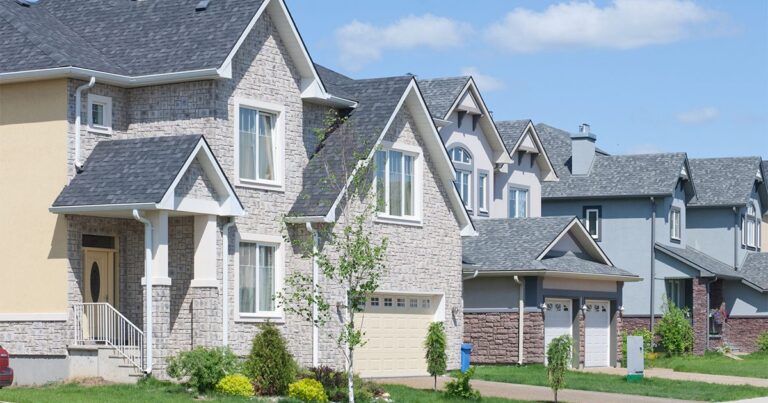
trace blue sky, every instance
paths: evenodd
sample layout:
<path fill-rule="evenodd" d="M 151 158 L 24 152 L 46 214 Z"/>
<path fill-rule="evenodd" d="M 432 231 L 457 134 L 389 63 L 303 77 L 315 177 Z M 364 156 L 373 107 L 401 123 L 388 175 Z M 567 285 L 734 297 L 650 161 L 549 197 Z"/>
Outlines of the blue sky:
<path fill-rule="evenodd" d="M 474 1 L 424 0 L 418 1 L 286 0 L 314 60 L 354 78 L 412 74 L 425 78 L 473 74 L 496 120 L 529 118 L 574 132 L 582 121 L 590 123 L 601 147 L 613 153 L 685 151 L 692 157 L 759 155 L 768 159 L 768 0 L 717 1 L 657 0 L 556 1 Z"/>

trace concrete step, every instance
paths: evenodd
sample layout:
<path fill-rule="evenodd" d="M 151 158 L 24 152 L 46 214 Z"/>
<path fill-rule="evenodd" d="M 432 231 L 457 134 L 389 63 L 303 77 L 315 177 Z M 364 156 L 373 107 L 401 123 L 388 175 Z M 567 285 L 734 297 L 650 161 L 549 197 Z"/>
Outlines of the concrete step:
<path fill-rule="evenodd" d="M 110 382 L 125 383 L 135 383 L 144 376 L 143 372 L 112 347 L 99 345 L 100 346 L 74 346 L 70 348 L 70 376 L 75 377 L 100 377 Z"/>

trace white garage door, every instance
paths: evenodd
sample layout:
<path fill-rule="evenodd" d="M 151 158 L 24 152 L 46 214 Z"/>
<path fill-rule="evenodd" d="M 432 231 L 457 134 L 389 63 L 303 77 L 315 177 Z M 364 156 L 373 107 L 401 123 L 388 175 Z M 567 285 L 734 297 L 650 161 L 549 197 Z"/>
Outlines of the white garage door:
<path fill-rule="evenodd" d="M 435 317 L 435 312 L 440 300 L 438 296 L 382 294 L 371 297 L 366 303 L 365 312 L 357 315 L 356 322 L 362 325 L 367 343 L 355 352 L 355 371 L 364 377 L 427 376 L 424 346 L 423 346 L 428 327 Z"/>
<path fill-rule="evenodd" d="M 568 299 L 545 299 L 545 311 L 544 315 L 545 337 L 545 363 L 546 361 L 546 350 L 551 340 L 562 335 L 572 335 L 572 301 Z"/>
<path fill-rule="evenodd" d="M 585 323 L 585 367 L 605 367 L 609 366 L 610 356 L 610 305 L 608 301 L 594 301 L 586 300 Z"/>

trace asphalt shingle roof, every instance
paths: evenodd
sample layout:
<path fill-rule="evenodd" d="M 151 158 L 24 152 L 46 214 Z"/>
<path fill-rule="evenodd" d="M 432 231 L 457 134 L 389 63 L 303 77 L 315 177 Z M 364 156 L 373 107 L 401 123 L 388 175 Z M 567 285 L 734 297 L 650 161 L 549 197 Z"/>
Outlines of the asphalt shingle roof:
<path fill-rule="evenodd" d="M 4 39 L 0 43 L 0 72 L 6 72 L 71 66 L 133 76 L 175 72 L 220 67 L 261 5 L 263 0 L 212 0 L 206 11 L 194 11 L 199 0 L 151 0 L 139 1 L 117 0 L 42 0 L 28 8 L 10 0 L 0 1 L 0 33 Z"/>
<path fill-rule="evenodd" d="M 502 138 L 507 149 L 511 152 L 521 137 L 525 129 L 531 121 L 527 119 L 522 120 L 500 121 L 496 123 L 497 128 Z"/>
<path fill-rule="evenodd" d="M 733 157 L 726 158 L 690 159 L 691 170 L 696 181 L 697 198 L 689 204 L 693 206 L 723 206 L 746 205 L 750 199 L 756 174 L 760 169 L 761 157 Z"/>
<path fill-rule="evenodd" d="M 542 197 L 546 199 L 604 197 L 624 197 L 662 195 L 672 194 L 687 158 L 685 153 L 668 153 L 612 156 L 596 153 L 590 174 L 582 176 L 572 176 L 570 171 L 571 157 L 571 144 L 570 133 L 542 124 L 537 124 L 536 128 L 546 151 L 550 158 L 560 179 L 556 182 L 546 182 L 542 184 Z"/>
<path fill-rule="evenodd" d="M 332 93 L 342 93 L 359 102 L 357 108 L 352 109 L 344 126 L 328 134 L 313 155 L 304 171 L 303 187 L 296 201 L 289 212 L 288 216 L 323 216 L 327 214 L 340 193 L 341 187 L 340 180 L 344 178 L 344 163 L 348 163 L 350 172 L 355 162 L 353 156 L 366 156 L 373 148 L 413 78 L 412 76 L 405 76 L 359 80 L 354 80 L 334 72 L 326 68 L 321 68 L 317 71 Z M 333 135 L 341 130 L 352 130 L 354 135 Z"/>
<path fill-rule="evenodd" d="M 748 254 L 739 272 L 744 276 L 744 278 L 760 287 L 765 291 L 768 291 L 768 253 L 763 252 L 761 253 L 752 253 Z"/>
<path fill-rule="evenodd" d="M 704 270 L 715 275 L 719 276 L 735 278 L 741 278 L 741 276 L 734 270 L 732 266 L 725 263 L 715 258 L 710 256 L 703 252 L 689 246 L 684 248 L 671 246 L 658 243 L 655 246 L 657 249 L 698 270 Z"/>
<path fill-rule="evenodd" d="M 202 137 L 201 135 L 185 135 L 181 136 L 165 136 L 124 140 L 102 141 L 96 145 L 85 163 L 83 172 L 76 175 L 62 191 L 53 204 L 54 207 L 71 206 L 147 203 L 156 203 L 160 201 L 176 177 Z"/>
<path fill-rule="evenodd" d="M 430 112 L 434 118 L 440 119 L 444 119 L 455 101 L 469 80 L 470 76 L 461 76 L 459 77 L 454 77 L 418 80 L 418 84 Z"/>

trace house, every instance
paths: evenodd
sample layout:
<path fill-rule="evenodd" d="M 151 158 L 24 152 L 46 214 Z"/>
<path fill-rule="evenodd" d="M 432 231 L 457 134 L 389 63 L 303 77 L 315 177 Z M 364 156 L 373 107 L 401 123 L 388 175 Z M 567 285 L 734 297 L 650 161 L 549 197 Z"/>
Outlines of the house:
<path fill-rule="evenodd" d="M 473 345 L 472 360 L 478 363 L 544 363 L 545 347 L 552 338 L 569 333 L 576 339 L 573 366 L 611 366 L 617 363 L 621 329 L 620 312 L 623 282 L 640 280 L 637 276 L 615 267 L 575 217 L 541 218 L 541 184 L 559 179 L 531 121 L 495 123 L 471 76 L 420 80 L 419 84 L 454 166 L 457 187 L 467 210 L 474 220 L 478 236 L 463 239 L 464 284 L 464 340 Z"/>
<path fill-rule="evenodd" d="M 768 234 L 768 214 L 764 214 L 762 219 L 762 223 L 761 232 L 767 234 Z M 761 237 L 761 250 L 768 251 L 768 237 Z M 767 174 L 768 176 L 768 161 L 763 161 L 762 166 L 763 174 L 764 179 Z"/>
<path fill-rule="evenodd" d="M 662 313 L 664 302 L 668 299 L 677 306 L 689 308 L 695 335 L 694 351 L 701 352 L 711 347 L 709 333 L 714 321 L 711 311 L 724 297 L 716 281 L 726 284 L 737 284 L 744 278 L 726 257 L 729 248 L 720 256 L 712 245 L 719 240 L 733 246 L 733 212 L 729 222 L 714 224 L 710 199 L 738 197 L 744 201 L 744 209 L 752 191 L 759 162 L 752 160 L 749 176 L 739 181 L 747 186 L 731 196 L 729 187 L 723 188 L 722 175 L 698 168 L 682 153 L 610 156 L 596 148 L 596 137 L 586 124 L 573 134 L 541 123 L 537 128 L 547 151 L 552 156 L 560 181 L 555 183 L 545 183 L 542 192 L 544 216 L 575 214 L 581 217 L 590 233 L 616 265 L 642 277 L 644 281 L 625 285 L 623 321 L 625 329 L 652 328 Z M 738 285 L 732 295 L 740 295 L 745 288 Z"/>
<path fill-rule="evenodd" d="M 338 230 L 344 219 L 382 196 L 388 201 L 366 225 L 389 242 L 383 287 L 366 305 L 368 344 L 358 352 L 356 366 L 363 376 L 426 374 L 421 342 L 429 321 L 446 322 L 449 369 L 458 367 L 463 328 L 461 241 L 476 233 L 453 183 L 453 168 L 413 76 L 353 80 L 313 64 L 283 0 L 195 2 L 181 1 L 54 1 L 0 3 L 3 63 L 0 67 L 0 136 L 5 154 L 0 182 L 5 190 L 2 218 L 5 229 L 0 253 L 6 258 L 0 290 L 7 302 L 0 306 L 0 343 L 10 351 L 18 383 L 40 383 L 78 376 L 101 376 L 125 382 L 147 372 L 164 378 L 167 357 L 192 347 L 229 345 L 239 355 L 246 354 L 261 322 L 276 322 L 301 365 L 343 365 L 331 335 L 335 324 L 319 329 L 285 311 L 273 297 L 290 273 L 314 274 L 319 286 L 325 286 L 334 303 L 343 301 L 341 290 L 318 277 L 313 264 L 290 241 L 301 238 L 322 246 L 321 231 Z M 382 188 L 385 193 L 343 203 L 344 187 L 332 188 L 320 184 L 346 146 L 387 175 L 368 178 L 373 193 Z M 332 109 L 348 119 L 321 139 L 316 134 Z M 333 134 L 355 129 L 358 141 L 346 145 Z M 393 322 L 403 327 L 393 338 L 389 330 Z"/>

